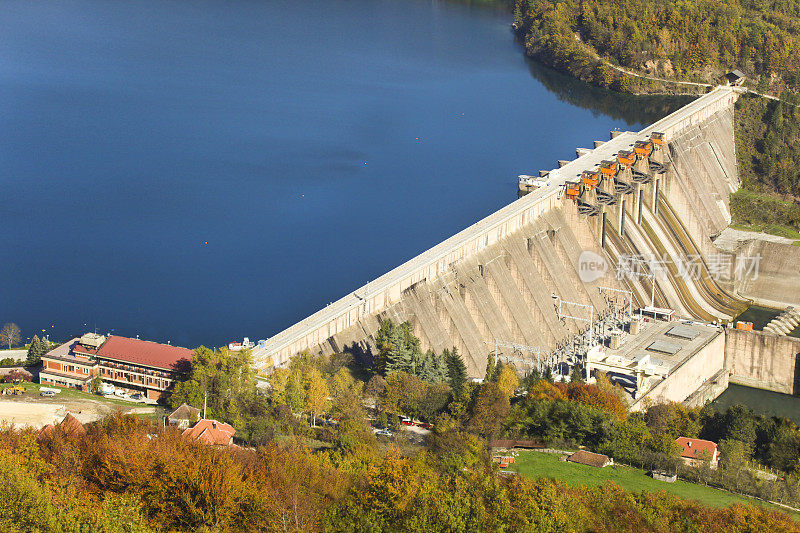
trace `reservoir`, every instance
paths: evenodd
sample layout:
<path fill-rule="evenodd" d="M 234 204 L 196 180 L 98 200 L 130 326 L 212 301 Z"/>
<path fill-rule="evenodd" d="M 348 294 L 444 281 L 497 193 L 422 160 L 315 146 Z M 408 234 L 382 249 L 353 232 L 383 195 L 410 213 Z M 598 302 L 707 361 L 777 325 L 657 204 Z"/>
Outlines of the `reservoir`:
<path fill-rule="evenodd" d="M 574 159 L 576 149 L 607 138 L 612 128 L 637 129 L 679 107 L 686 100 L 632 99 L 587 87 L 526 60 L 510 29 L 511 15 L 504 9 L 432 1 L 334 0 L 181 3 L 151 0 L 116 2 L 11 0 L 4 3 L 0 27 L 0 177 L 3 205 L 0 215 L 0 322 L 18 322 L 25 338 L 45 331 L 55 340 L 93 329 L 185 346 L 219 345 L 246 335 L 254 339 L 268 337 L 514 200 L 517 176 L 555 167 L 558 159 Z"/>

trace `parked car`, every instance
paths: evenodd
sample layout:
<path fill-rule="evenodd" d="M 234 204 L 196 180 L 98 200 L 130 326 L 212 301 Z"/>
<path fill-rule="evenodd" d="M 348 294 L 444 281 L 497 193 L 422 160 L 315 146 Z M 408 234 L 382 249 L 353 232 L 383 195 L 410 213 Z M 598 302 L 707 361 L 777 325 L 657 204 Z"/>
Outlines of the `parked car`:
<path fill-rule="evenodd" d="M 51 390 L 45 390 L 40 392 L 40 396 L 47 397 L 53 397 L 55 396 L 55 392 Z"/>
<path fill-rule="evenodd" d="M 403 418 L 402 420 L 401 418 L 401 423 L 406 426 L 415 426 L 414 421 L 408 418 Z"/>
<path fill-rule="evenodd" d="M 393 436 L 392 432 L 388 429 L 384 428 L 375 432 L 377 436 L 378 435 L 387 437 L 391 437 Z"/>
<path fill-rule="evenodd" d="M 133 394 L 130 398 L 135 401 L 144 401 L 145 398 L 144 397 L 141 393 L 135 393 L 137 394 Z"/>

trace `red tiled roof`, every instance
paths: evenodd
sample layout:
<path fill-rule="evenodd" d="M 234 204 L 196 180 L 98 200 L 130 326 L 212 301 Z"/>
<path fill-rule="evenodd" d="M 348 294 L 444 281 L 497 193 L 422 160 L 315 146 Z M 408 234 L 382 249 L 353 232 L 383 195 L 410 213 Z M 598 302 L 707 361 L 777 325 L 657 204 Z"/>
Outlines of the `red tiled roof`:
<path fill-rule="evenodd" d="M 79 354 L 83 354 L 92 356 L 96 355 L 99 350 L 96 348 L 80 344 L 77 340 L 70 346 L 72 353 Z"/>
<path fill-rule="evenodd" d="M 82 435 L 86 433 L 86 431 L 82 423 L 75 418 L 71 413 L 68 413 L 64 419 L 60 422 L 58 426 L 60 430 L 67 434 L 75 434 Z"/>
<path fill-rule="evenodd" d="M 681 457 L 695 459 L 701 459 L 704 451 L 708 454 L 708 459 L 714 459 L 714 453 L 717 449 L 717 444 L 711 441 L 692 438 L 680 437 L 676 439 L 676 443 L 682 448 L 681 453 Z"/>
<path fill-rule="evenodd" d="M 232 442 L 232 438 L 235 433 L 235 429 L 230 425 L 210 419 L 201 419 L 194 426 L 183 431 L 182 436 L 197 440 L 206 444 L 226 446 Z"/>
<path fill-rule="evenodd" d="M 178 370 L 182 362 L 187 363 L 191 361 L 193 353 L 190 349 L 156 343 L 154 342 L 117 336 L 110 336 L 97 352 L 97 357 L 106 358 L 146 366 L 170 370 Z"/>

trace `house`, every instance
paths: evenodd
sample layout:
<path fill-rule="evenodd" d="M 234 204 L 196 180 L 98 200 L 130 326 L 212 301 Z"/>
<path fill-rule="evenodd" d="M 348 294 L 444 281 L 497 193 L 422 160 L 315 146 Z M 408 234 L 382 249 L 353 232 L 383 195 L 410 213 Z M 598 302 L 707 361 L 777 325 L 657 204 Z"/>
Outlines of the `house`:
<path fill-rule="evenodd" d="M 193 351 L 189 349 L 119 336 L 105 336 L 92 333 L 87 333 L 52 350 L 42 357 L 43 366 L 40 375 L 40 383 L 89 390 L 89 384 L 95 376 L 100 376 L 104 382 L 114 385 L 115 389 L 132 394 L 139 393 L 151 400 L 161 399 L 170 393 L 175 383 L 184 379 L 189 373 Z"/>
<path fill-rule="evenodd" d="M 590 466 L 601 468 L 614 463 L 608 456 L 591 452 L 584 450 L 580 450 L 567 457 L 567 461 Z"/>
<path fill-rule="evenodd" d="M 711 468 L 716 468 L 718 463 L 719 455 L 717 444 L 711 441 L 692 438 L 680 437 L 675 441 L 681 448 L 681 457 L 684 463 L 690 466 L 698 466 L 707 461 Z"/>
<path fill-rule="evenodd" d="M 167 417 L 168 424 L 182 430 L 189 428 L 189 427 L 200 419 L 200 409 L 190 406 L 184 403 Z"/>
<path fill-rule="evenodd" d="M 182 436 L 205 444 L 217 446 L 229 446 L 233 444 L 233 437 L 235 430 L 232 426 L 212 419 L 202 419 L 193 426 L 183 431 Z"/>
<path fill-rule="evenodd" d="M 62 435 L 76 435 L 81 436 L 86 434 L 86 430 L 81 422 L 70 413 L 68 413 L 58 425 L 48 424 L 40 429 L 37 435 L 37 440 L 41 441 L 51 438 L 56 428 L 60 431 Z"/>
<path fill-rule="evenodd" d="M 741 86 L 746 79 L 745 74 L 739 70 L 734 70 L 724 75 L 724 78 L 728 85 L 737 86 Z"/>

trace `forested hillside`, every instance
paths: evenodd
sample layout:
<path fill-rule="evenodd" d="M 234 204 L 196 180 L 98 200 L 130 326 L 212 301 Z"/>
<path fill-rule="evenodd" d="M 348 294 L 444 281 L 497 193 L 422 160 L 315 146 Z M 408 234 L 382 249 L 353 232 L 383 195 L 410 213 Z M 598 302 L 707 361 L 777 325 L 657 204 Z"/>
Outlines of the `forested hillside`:
<path fill-rule="evenodd" d="M 800 225 L 800 112 L 796 106 L 800 89 L 800 0 L 734 0 L 685 2 L 676 0 L 657 2 L 641 0 L 517 0 L 514 11 L 515 27 L 528 55 L 552 67 L 589 83 L 624 93 L 702 93 L 708 87 L 674 83 L 678 81 L 718 84 L 723 74 L 736 68 L 747 74 L 747 86 L 759 92 L 779 96 L 785 103 L 754 97 L 740 98 L 736 108 L 736 136 L 738 157 L 744 190 L 732 196 L 731 206 L 734 222 L 757 229 L 795 237 Z"/>
<path fill-rule="evenodd" d="M 785 89 L 800 89 L 800 0 L 702 0 L 695 2 L 672 0 L 661 2 L 642 0 L 518 0 L 515 7 L 515 23 L 530 55 L 560 70 L 566 71 L 586 81 L 627 92 L 644 92 L 661 91 L 670 88 L 660 83 L 631 77 L 609 67 L 608 62 L 634 70 L 666 78 L 714 83 L 727 71 L 737 68 L 745 72 L 762 89 L 778 94 Z"/>

